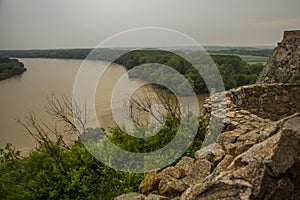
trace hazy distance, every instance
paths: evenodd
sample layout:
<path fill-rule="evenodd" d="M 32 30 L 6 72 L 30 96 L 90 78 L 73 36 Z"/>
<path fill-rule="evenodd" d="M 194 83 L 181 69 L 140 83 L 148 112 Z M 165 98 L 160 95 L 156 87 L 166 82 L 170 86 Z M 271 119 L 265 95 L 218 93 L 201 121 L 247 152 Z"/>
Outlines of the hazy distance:
<path fill-rule="evenodd" d="M 39 49 L 62 48 L 89 48 L 94 47 L 107 38 L 122 31 L 139 27 L 160 27 L 173 29 L 189 35 L 203 45 L 246 46 L 274 46 L 281 39 L 283 30 L 300 29 L 300 0 L 254 0 L 250 1 L 242 0 L 162 0 L 85 0 L 0 0 L 0 49 Z"/>

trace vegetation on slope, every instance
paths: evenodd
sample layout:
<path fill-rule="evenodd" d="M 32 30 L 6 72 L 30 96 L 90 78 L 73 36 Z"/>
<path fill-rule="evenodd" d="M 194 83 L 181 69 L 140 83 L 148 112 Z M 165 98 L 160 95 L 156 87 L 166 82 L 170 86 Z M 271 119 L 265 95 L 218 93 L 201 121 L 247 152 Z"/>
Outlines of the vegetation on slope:
<path fill-rule="evenodd" d="M 55 128 L 40 122 L 32 115 L 27 116 L 23 121 L 18 121 L 36 141 L 39 146 L 33 150 L 30 154 L 24 157 L 9 144 L 4 148 L 0 150 L 0 199 L 104 199 L 111 199 L 123 193 L 137 191 L 139 185 L 145 174 L 137 174 L 126 172 L 118 171 L 107 166 L 100 162 L 89 153 L 82 141 L 88 142 L 91 146 L 99 144 L 104 136 L 109 137 L 110 141 L 116 145 L 128 151 L 139 153 L 152 151 L 160 148 L 169 143 L 177 132 L 178 128 L 178 120 L 173 116 L 167 116 L 166 122 L 162 128 L 154 137 L 143 139 L 138 139 L 128 135 L 118 127 L 112 129 L 111 134 L 107 135 L 102 129 L 96 128 L 88 128 L 74 144 L 69 145 L 63 139 L 62 135 L 68 133 L 73 134 L 78 132 L 71 120 L 72 114 L 69 101 L 58 101 L 55 97 L 48 106 L 47 112 L 59 122 L 64 122 L 65 132 L 60 132 Z M 204 117 L 195 123 L 199 123 L 199 128 L 195 140 L 187 151 L 185 155 L 191 155 L 201 147 L 201 143 L 204 137 L 204 130 L 207 122 Z M 149 128 L 145 126 L 136 130 L 142 133 Z"/>

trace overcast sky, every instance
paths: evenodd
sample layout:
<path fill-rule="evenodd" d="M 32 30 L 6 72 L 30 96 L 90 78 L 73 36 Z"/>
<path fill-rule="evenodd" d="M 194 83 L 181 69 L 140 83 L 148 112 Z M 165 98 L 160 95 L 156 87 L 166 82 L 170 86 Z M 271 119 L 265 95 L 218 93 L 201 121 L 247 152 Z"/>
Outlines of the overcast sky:
<path fill-rule="evenodd" d="M 227 45 L 231 46 L 262 45 L 269 45 L 274 46 L 281 40 L 283 30 L 292 29 L 300 29 L 300 0 L 294 0 L 0 0 L 0 49 L 70 48 L 93 47 L 112 35 L 128 29 L 151 26 L 169 28 L 182 32 L 190 36 L 203 45 Z"/>

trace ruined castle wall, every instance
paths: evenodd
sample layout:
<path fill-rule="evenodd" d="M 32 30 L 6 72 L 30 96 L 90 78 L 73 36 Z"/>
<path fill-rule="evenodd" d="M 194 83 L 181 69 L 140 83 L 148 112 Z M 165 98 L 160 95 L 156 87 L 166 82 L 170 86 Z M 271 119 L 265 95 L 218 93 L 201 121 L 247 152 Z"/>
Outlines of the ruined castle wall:
<path fill-rule="evenodd" d="M 292 31 L 284 31 L 284 34 L 283 39 L 294 38 L 298 38 L 296 37 L 300 38 L 300 31 L 296 30 Z"/>
<path fill-rule="evenodd" d="M 247 110 L 252 113 L 260 117 L 275 120 L 281 119 L 288 116 L 300 111 L 300 85 L 280 84 L 256 84 L 258 85 L 253 85 L 241 87 L 228 91 L 226 95 L 238 109 L 242 109 Z"/>

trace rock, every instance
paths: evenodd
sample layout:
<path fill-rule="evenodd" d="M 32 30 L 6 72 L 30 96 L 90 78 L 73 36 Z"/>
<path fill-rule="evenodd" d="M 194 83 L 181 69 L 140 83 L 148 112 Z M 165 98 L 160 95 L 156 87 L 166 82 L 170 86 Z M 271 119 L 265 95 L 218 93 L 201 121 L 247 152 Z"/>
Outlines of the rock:
<path fill-rule="evenodd" d="M 195 160 L 192 158 L 188 157 L 184 157 L 176 164 L 176 168 L 181 172 L 181 174 L 185 176 L 189 174 L 190 172 L 190 167 L 193 166 Z"/>
<path fill-rule="evenodd" d="M 217 143 L 215 143 L 203 148 L 195 153 L 195 155 L 194 155 L 196 159 L 205 159 L 213 163 L 220 161 L 223 157 L 224 157 L 225 153 L 221 145 Z"/>
<path fill-rule="evenodd" d="M 299 64 L 300 56 L 299 52 L 300 40 L 300 30 L 296 31 L 285 31 L 283 39 L 274 50 L 273 53 L 268 62 L 261 72 L 257 81 L 257 83 L 276 83 L 291 82 L 296 81 L 300 74 L 300 62 Z M 289 92 L 283 91 L 285 95 Z"/>
<path fill-rule="evenodd" d="M 140 191 L 145 193 L 144 194 L 134 193 L 125 194 L 116 198 L 117 200 L 122 199 L 143 199 L 147 200 L 154 199 L 170 199 L 193 200 L 206 199 L 210 200 L 219 199 L 243 199 L 247 200 L 254 199 L 270 200 L 281 199 L 299 199 L 300 191 L 300 115 L 296 114 L 276 122 L 269 122 L 268 128 L 263 131 L 257 130 L 253 130 L 245 132 L 238 129 L 222 133 L 217 142 L 196 152 L 196 159 L 185 157 L 182 158 L 175 167 L 170 167 L 165 169 L 161 172 L 155 171 L 148 173 L 140 186 Z M 261 140 L 260 137 L 266 137 Z M 149 194 L 146 198 L 145 194 Z"/>
<path fill-rule="evenodd" d="M 167 197 L 155 194 L 150 194 L 143 200 L 169 200 L 169 198 Z"/>
<path fill-rule="evenodd" d="M 187 187 L 182 181 L 174 178 L 168 175 L 165 175 L 160 182 L 158 187 L 159 191 L 159 194 L 171 197 L 179 196 Z"/>
<path fill-rule="evenodd" d="M 288 120 L 277 133 L 264 141 L 253 146 L 243 153 L 239 155 L 231 161 L 233 157 L 226 155 L 224 159 L 219 164 L 210 176 L 211 177 L 199 183 L 194 185 L 188 189 L 182 194 L 181 199 L 250 199 L 250 197 L 256 199 L 286 199 L 300 193 L 296 191 L 293 183 L 289 177 L 293 166 L 300 163 L 300 141 L 297 136 L 300 129 L 293 128 L 296 122 L 300 124 L 300 118 L 295 117 Z M 228 166 L 229 161 L 232 163 Z"/>
<path fill-rule="evenodd" d="M 227 180 L 225 181 L 213 181 L 213 182 L 206 185 L 201 185 L 203 186 L 197 185 L 187 190 L 182 194 L 181 199 L 184 200 L 190 199 L 190 200 L 194 199 L 201 200 L 217 200 L 221 199 L 225 200 L 230 199 L 234 200 L 237 199 L 250 199 L 252 185 L 247 182 L 243 180 Z"/>
<path fill-rule="evenodd" d="M 253 131 L 251 131 L 238 137 L 237 140 L 238 142 L 249 141 L 253 142 L 253 144 L 257 143 L 257 142 L 259 135 L 259 131 L 255 130 Z"/>
<path fill-rule="evenodd" d="M 220 135 L 217 141 L 217 143 L 222 144 L 220 145 L 225 146 L 229 144 L 235 143 L 238 137 L 246 132 L 246 131 L 238 129 L 236 129 L 234 130 L 225 132 Z"/>
<path fill-rule="evenodd" d="M 157 189 L 158 187 L 158 185 L 161 179 L 162 175 L 156 170 L 157 171 L 148 172 L 142 182 L 140 183 L 139 188 L 139 192 L 143 194 L 148 194 L 152 191 Z"/>
<path fill-rule="evenodd" d="M 138 193 L 133 193 L 135 192 L 131 193 L 124 194 L 113 199 L 116 200 L 145 200 L 145 198 L 146 196 L 142 194 Z"/>
<path fill-rule="evenodd" d="M 246 110 L 240 110 L 240 113 L 247 116 L 248 115 L 252 114 L 248 111 Z M 245 117 L 245 116 L 244 116 L 244 117 Z"/>
<path fill-rule="evenodd" d="M 228 154 L 223 158 L 223 159 L 217 166 L 214 170 L 213 172 L 214 174 L 218 174 L 223 171 L 226 171 L 226 168 L 230 165 L 234 158 L 234 157 Z"/>
<path fill-rule="evenodd" d="M 300 154 L 299 137 L 298 139 L 297 135 L 300 135 L 300 129 L 294 130 L 296 129 L 285 129 L 288 127 L 283 127 L 283 128 L 280 133 L 279 132 L 281 138 L 280 139 L 277 143 L 276 153 L 272 156 L 272 158 L 266 161 L 266 164 L 268 168 L 268 173 L 272 176 L 277 177 L 287 172 L 287 170 L 291 168 L 299 160 Z M 300 117 L 297 122 L 300 123 Z M 295 120 L 297 119 L 293 119 L 291 120 Z"/>
<path fill-rule="evenodd" d="M 174 178 L 179 179 L 181 177 L 181 173 L 179 169 L 174 167 L 169 167 L 165 169 L 160 173 L 164 174 L 169 175 Z"/>
<path fill-rule="evenodd" d="M 227 112 L 226 115 L 226 117 L 233 118 L 235 117 L 235 112 Z"/>
<path fill-rule="evenodd" d="M 236 156 L 246 151 L 255 144 L 255 142 L 247 140 L 242 142 L 231 143 L 225 146 L 225 150 L 227 154 L 234 156 Z"/>
<path fill-rule="evenodd" d="M 213 164 L 208 161 L 204 159 L 199 159 L 192 165 L 194 166 L 190 166 L 190 169 L 188 175 L 182 179 L 183 183 L 186 185 L 190 186 L 196 183 L 198 183 L 200 182 L 211 173 Z"/>

